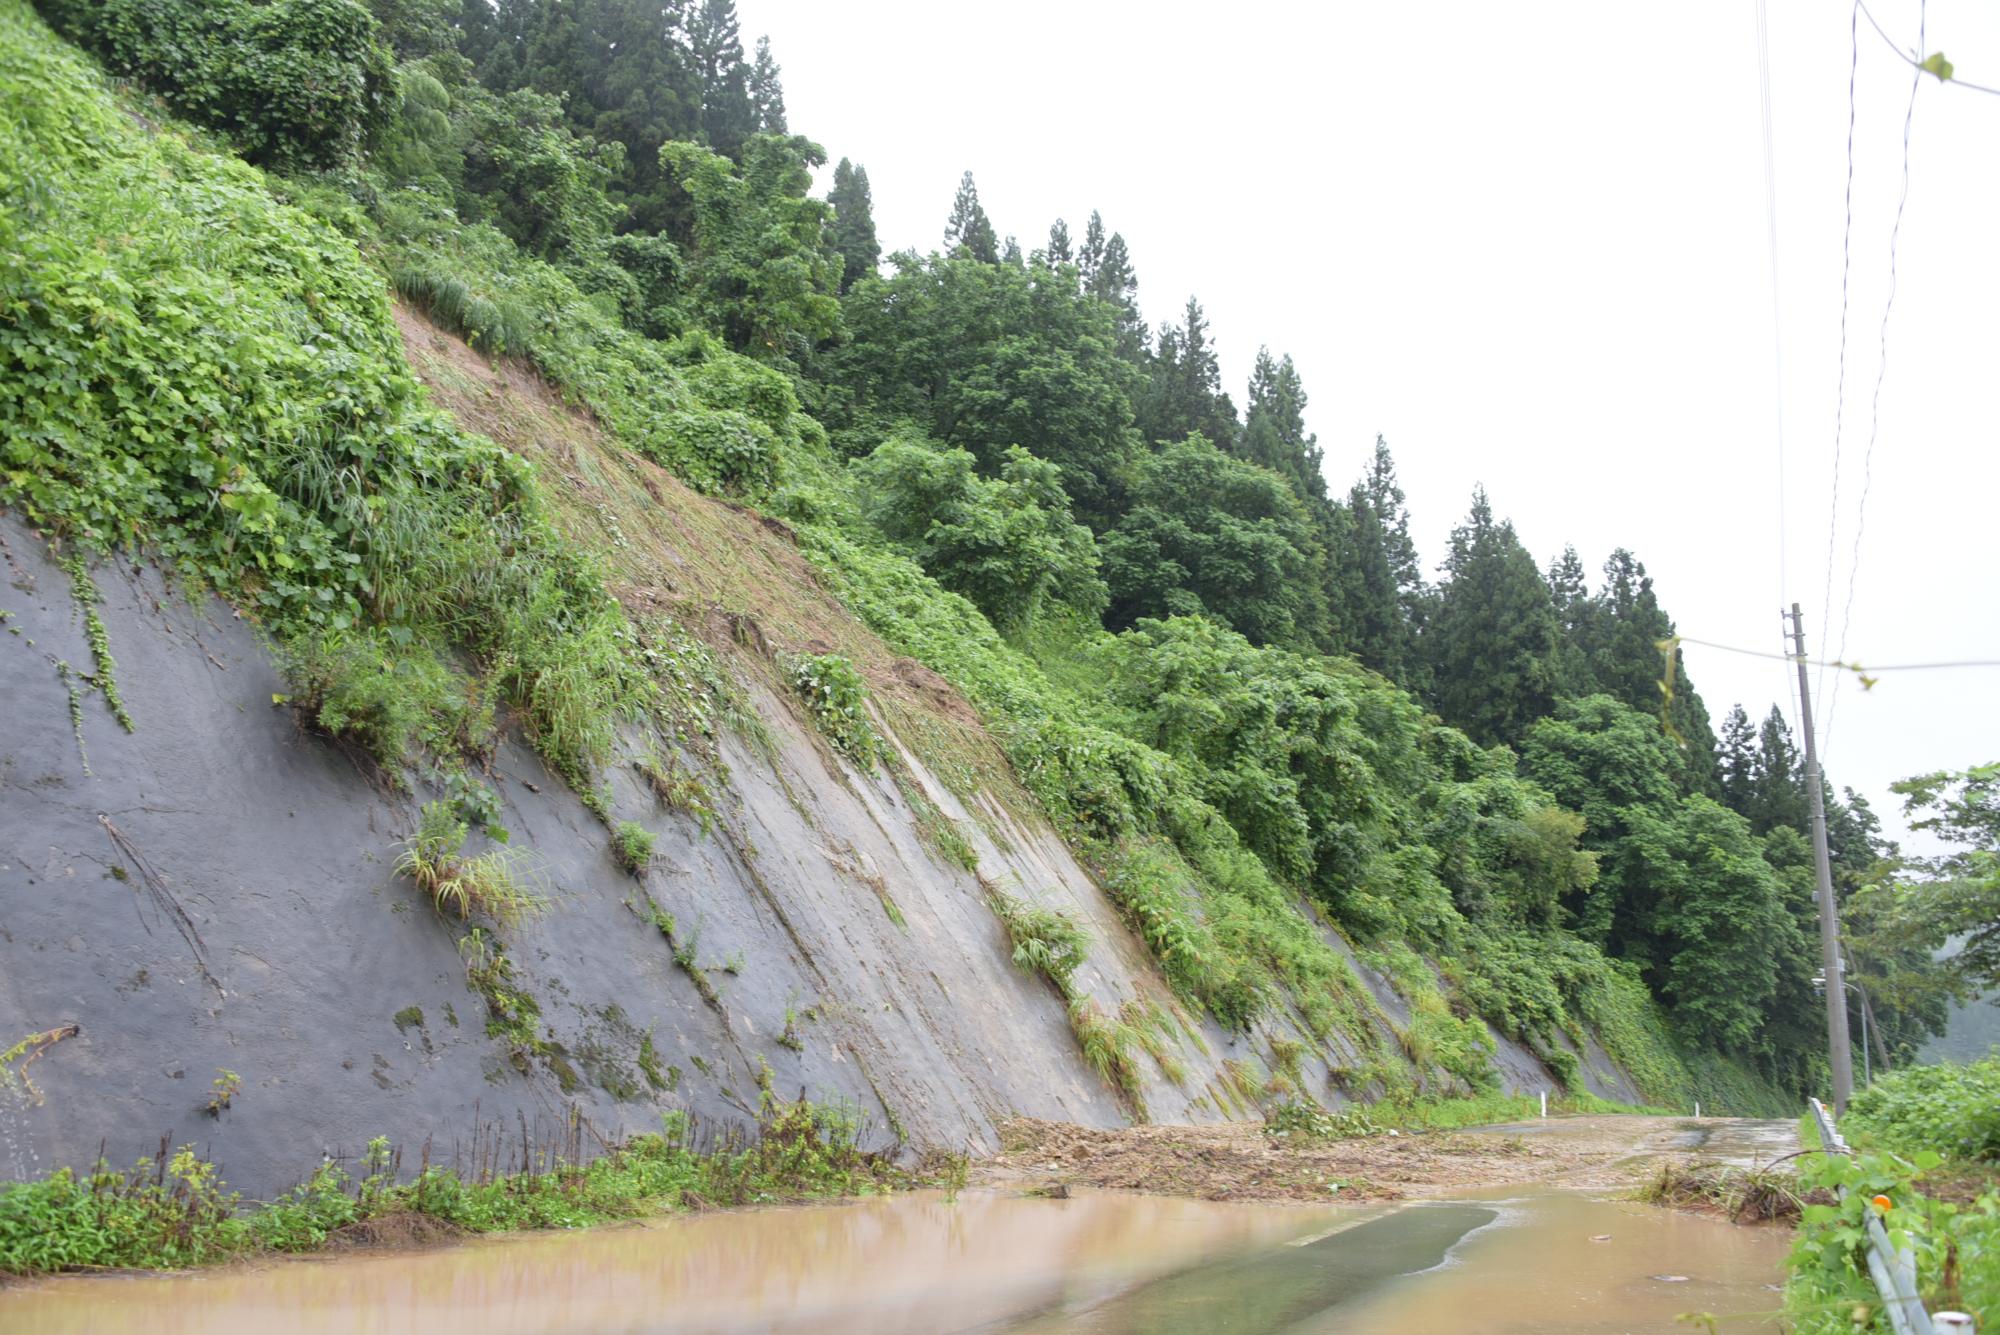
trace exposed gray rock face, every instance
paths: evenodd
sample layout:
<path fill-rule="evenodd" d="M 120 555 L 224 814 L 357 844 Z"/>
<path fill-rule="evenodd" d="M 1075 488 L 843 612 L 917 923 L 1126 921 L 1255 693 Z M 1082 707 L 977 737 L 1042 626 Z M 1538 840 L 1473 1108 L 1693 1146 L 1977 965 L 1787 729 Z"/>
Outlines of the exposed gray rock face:
<path fill-rule="evenodd" d="M 524 1058 L 487 1033 L 487 1000 L 468 982 L 466 925 L 437 911 L 394 867 L 425 792 L 403 793 L 300 721 L 257 633 L 219 601 L 182 598 L 152 570 L 112 561 L 94 568 L 131 733 L 87 690 L 73 726 L 70 687 L 93 661 L 68 577 L 18 518 L 1 514 L 0 637 L 0 1051 L 22 1036 L 76 1025 L 0 1092 L 0 1181 L 107 1158 L 116 1165 L 186 1142 L 216 1158 L 228 1183 L 254 1198 L 282 1191 L 328 1156 L 352 1164 L 372 1136 L 387 1136 L 405 1157 L 479 1168 L 658 1128 L 661 1111 L 684 1108 L 708 1134 L 753 1122 L 761 1089 L 852 1106 L 868 1144 L 992 1148 L 997 1122 L 1015 1113 L 1105 1126 L 1131 1112 L 1081 1058 L 1062 1001 L 1045 982 L 1014 969 L 990 889 L 1061 907 L 1088 927 L 1094 946 L 1076 981 L 1109 1014 L 1134 997 L 1172 1005 L 1150 957 L 1052 830 L 991 803 L 971 814 L 909 754 L 904 763 L 979 854 L 976 875 L 933 854 L 896 785 L 839 768 L 785 703 L 749 685 L 776 754 L 724 741 L 731 784 L 716 834 L 665 808 L 629 768 L 609 774 L 612 820 L 637 820 L 658 836 L 652 866 L 636 877 L 614 861 L 607 828 L 517 740 L 502 745 L 489 780 L 504 801 L 503 821 L 552 902 L 547 912 L 500 937 L 520 991 L 536 1000 L 543 1051 Z M 1173 1084 L 1149 1061 L 1144 1099 L 1154 1119 L 1186 1122 L 1241 1114 L 1224 1061 L 1267 1051 L 1277 1025 L 1240 1038 L 1190 1019 L 1174 1037 L 1187 1078 Z M 649 899 L 670 916 L 705 990 L 641 911 Z M 1509 1087 L 1547 1086 L 1532 1057 L 1510 1053 Z M 221 1071 L 241 1077 L 226 1109 L 206 1109 Z M 1307 1057 L 1301 1083 L 1324 1089 L 1329 1062 Z"/>

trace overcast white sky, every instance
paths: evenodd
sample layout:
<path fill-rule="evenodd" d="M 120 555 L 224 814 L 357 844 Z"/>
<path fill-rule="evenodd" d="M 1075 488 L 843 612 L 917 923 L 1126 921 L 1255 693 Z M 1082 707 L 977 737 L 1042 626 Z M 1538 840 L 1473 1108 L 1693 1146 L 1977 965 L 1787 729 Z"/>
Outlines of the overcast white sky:
<path fill-rule="evenodd" d="M 1847 5 L 1775 0 L 1769 9 L 1786 470 L 1781 494 L 1755 15 L 1753 2 L 1660 4 L 1101 5 L 1036 1 L 993 7 L 738 0 L 745 37 L 770 33 L 795 129 L 868 167 L 884 249 L 937 246 L 959 174 L 970 167 L 997 228 L 1032 249 L 1059 215 L 1079 234 L 1093 206 L 1130 241 L 1149 319 L 1173 319 L 1190 292 L 1205 304 L 1237 402 L 1259 343 L 1296 358 L 1333 487 L 1345 491 L 1381 432 L 1395 451 L 1425 563 L 1435 566 L 1478 481 L 1543 562 L 1570 541 L 1593 571 L 1617 544 L 1637 552 L 1685 635 L 1778 650 L 1780 599 L 1804 604 L 1811 644 L 1838 643 L 1875 388 L 1910 74 L 1861 19 L 1845 416 L 1830 632 L 1823 614 L 1833 473 L 1850 49 Z M 1846 656 L 1869 664 L 2000 657 L 1992 542 L 2000 431 L 2000 99 L 1926 80 L 1917 95 L 1887 363 Z M 1889 673 L 1865 696 L 1849 681 L 1830 704 L 1829 776 L 1867 794 L 1894 833 L 1902 827 L 1888 783 L 1909 773 L 2000 760 L 1999 671 Z M 1942 49 L 1966 79 L 2000 87 L 2000 5 L 1941 0 L 1928 6 L 1925 52 Z M 1689 647 L 1689 671 L 1717 720 L 1738 699 L 1756 715 L 1788 697 L 1785 665 Z M 1916 0 L 1874 0 L 1874 15 L 1905 48 L 1917 45 Z"/>

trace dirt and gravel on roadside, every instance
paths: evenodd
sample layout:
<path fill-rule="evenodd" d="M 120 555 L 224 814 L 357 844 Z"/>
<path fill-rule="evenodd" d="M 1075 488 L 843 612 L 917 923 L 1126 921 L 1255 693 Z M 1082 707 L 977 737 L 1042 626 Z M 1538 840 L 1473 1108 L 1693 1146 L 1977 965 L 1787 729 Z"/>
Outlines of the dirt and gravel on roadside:
<path fill-rule="evenodd" d="M 1139 1191 L 1212 1200 L 1371 1201 L 1451 1194 L 1476 1189 L 1538 1184 L 1600 1188 L 1636 1184 L 1667 1160 L 1715 1158 L 1740 1146 L 1752 1158 L 1778 1146 L 1784 1124 L 1620 1115 L 1568 1117 L 1469 1131 L 1377 1133 L 1332 1142 L 1267 1134 L 1262 1123 L 1099 1129 L 1021 1118 L 1003 1127 L 1002 1151 L 971 1169 L 974 1184 L 1032 1190 L 1060 1190 L 1071 1186 Z"/>

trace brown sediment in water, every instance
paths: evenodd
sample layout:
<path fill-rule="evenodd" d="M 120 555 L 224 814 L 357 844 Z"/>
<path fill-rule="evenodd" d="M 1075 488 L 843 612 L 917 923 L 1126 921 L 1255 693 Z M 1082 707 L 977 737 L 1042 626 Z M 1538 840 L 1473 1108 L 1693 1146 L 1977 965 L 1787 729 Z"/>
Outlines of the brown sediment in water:
<path fill-rule="evenodd" d="M 981 1184 L 1033 1188 L 1052 1183 L 1220 1200 L 1296 1201 L 1391 1200 L 1532 1183 L 1556 1183 L 1600 1189 L 1635 1186 L 1664 1162 L 1767 1159 L 1797 1144 L 1784 1142 L 1787 1124 L 1605 1114 L 1571 1117 L 1457 1132 L 1379 1133 L 1331 1142 L 1267 1135 L 1261 1123 L 1099 1129 L 1021 1118 L 1003 1128 L 1003 1152 L 974 1167 L 972 1180 Z"/>

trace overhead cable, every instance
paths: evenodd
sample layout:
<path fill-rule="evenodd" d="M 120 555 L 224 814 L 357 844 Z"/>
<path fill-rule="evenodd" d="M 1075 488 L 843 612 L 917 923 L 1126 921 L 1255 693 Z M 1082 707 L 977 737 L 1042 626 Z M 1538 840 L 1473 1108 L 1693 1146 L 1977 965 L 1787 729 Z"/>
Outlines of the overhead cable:
<path fill-rule="evenodd" d="M 1870 434 L 1864 451 L 1862 487 L 1858 503 L 1847 590 L 1835 658 L 1844 658 L 1855 596 L 1868 498 L 1872 483 L 1872 456 L 1879 433 L 1879 406 L 1886 373 L 1887 334 L 1897 288 L 1897 246 L 1909 191 L 1910 171 L 1910 136 L 1915 103 L 1924 72 L 1920 68 L 1913 73 L 1903 129 L 1901 190 L 1890 236 L 1888 286 L 1879 334 L 1878 373 L 1872 398 Z M 1837 676 L 1820 737 L 1822 755 L 1829 751 L 1841 681 Z M 1926 5 L 1920 0 L 1919 48 L 1923 42 L 1926 24 Z"/>

